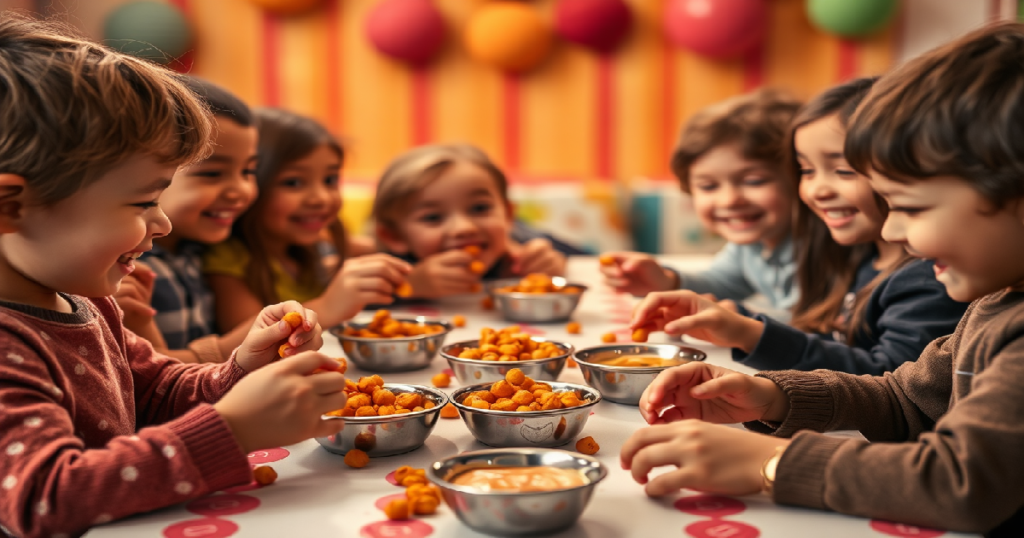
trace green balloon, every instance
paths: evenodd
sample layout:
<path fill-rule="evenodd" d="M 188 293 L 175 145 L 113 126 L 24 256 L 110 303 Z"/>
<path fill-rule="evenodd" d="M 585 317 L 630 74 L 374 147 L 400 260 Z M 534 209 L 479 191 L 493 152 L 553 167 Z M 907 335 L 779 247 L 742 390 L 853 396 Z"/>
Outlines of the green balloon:
<path fill-rule="evenodd" d="M 180 10 L 169 4 L 157 1 L 146 0 L 126 4 L 113 11 L 105 21 L 104 30 L 105 44 L 116 50 L 160 63 L 166 64 L 185 53 L 189 48 L 192 38 L 188 22 Z"/>
<path fill-rule="evenodd" d="M 885 27 L 897 12 L 898 0 L 806 0 L 807 13 L 812 23 L 823 31 L 845 37 L 861 37 L 875 32 Z"/>

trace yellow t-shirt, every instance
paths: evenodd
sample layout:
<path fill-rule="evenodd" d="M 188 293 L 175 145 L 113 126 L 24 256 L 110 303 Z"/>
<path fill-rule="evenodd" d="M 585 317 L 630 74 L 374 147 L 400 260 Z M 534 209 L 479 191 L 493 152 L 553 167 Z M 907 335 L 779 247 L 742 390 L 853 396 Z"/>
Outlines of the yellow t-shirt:
<path fill-rule="evenodd" d="M 250 262 L 251 256 L 247 248 L 237 239 L 232 238 L 207 249 L 203 261 L 203 272 L 209 274 L 217 274 L 231 276 L 241 279 L 245 279 Z M 272 260 L 271 269 L 274 279 L 276 292 L 280 301 L 293 300 L 304 302 L 322 295 L 325 286 L 319 284 L 308 286 L 301 286 L 292 275 L 282 269 L 281 265 Z"/>

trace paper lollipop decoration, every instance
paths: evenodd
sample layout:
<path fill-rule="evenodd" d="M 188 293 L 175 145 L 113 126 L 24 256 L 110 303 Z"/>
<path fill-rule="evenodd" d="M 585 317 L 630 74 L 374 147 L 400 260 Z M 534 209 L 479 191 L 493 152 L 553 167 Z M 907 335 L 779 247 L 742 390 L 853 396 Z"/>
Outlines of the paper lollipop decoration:
<path fill-rule="evenodd" d="M 617 48 L 629 31 L 632 21 L 632 14 L 627 4 L 622 0 L 562 0 L 555 6 L 555 29 L 565 39 L 582 45 L 602 53 L 607 53 Z"/>
<path fill-rule="evenodd" d="M 845 0 L 807 0 L 806 5 L 808 17 L 814 25 L 823 31 L 843 37 L 859 37 L 873 33 L 883 28 L 891 21 L 897 10 L 898 4 L 897 0 L 859 0 L 852 2 Z"/>
<path fill-rule="evenodd" d="M 762 43 L 766 31 L 767 7 L 764 0 L 669 0 L 665 9 L 664 26 L 668 39 L 679 46 L 686 48 L 703 55 L 719 58 L 737 57 L 753 49 Z"/>
<path fill-rule="evenodd" d="M 533 7 L 519 2 L 511 1 L 497 1 L 486 4 L 475 12 L 468 22 L 465 32 L 465 42 L 470 55 L 479 61 L 512 72 L 523 72 L 536 66 L 545 58 L 551 47 L 552 41 L 552 33 L 541 17 Z"/>
<path fill-rule="evenodd" d="M 370 42 L 382 53 L 410 64 L 421 65 L 427 63 L 443 45 L 445 34 L 445 26 L 441 15 L 430 0 L 384 0 L 374 7 L 367 18 L 365 29 Z"/>
<path fill-rule="evenodd" d="M 259 7 L 279 15 L 294 15 L 310 11 L 318 7 L 322 4 L 322 0 L 249 0 Z"/>
<path fill-rule="evenodd" d="M 187 51 L 192 40 L 192 34 L 188 23 L 182 12 L 174 6 L 163 2 L 147 0 L 125 4 L 116 9 L 107 17 L 104 27 L 104 39 L 107 45 L 117 50 L 160 63 L 168 63 Z"/>

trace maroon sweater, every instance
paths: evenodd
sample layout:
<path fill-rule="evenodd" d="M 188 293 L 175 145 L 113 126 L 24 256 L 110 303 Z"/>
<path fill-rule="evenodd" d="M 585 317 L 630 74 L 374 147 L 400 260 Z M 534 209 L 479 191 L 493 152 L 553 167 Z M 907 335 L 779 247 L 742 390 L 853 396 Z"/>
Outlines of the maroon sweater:
<path fill-rule="evenodd" d="M 81 534 L 93 525 L 177 503 L 252 480 L 248 461 L 225 422 L 211 406 L 246 373 L 233 361 L 215 365 L 184 364 L 155 352 L 148 342 L 122 327 L 120 310 L 111 298 L 91 299 L 67 296 L 75 311 L 68 314 L 0 301 L 0 531 L 13 536 L 26 537 Z"/>

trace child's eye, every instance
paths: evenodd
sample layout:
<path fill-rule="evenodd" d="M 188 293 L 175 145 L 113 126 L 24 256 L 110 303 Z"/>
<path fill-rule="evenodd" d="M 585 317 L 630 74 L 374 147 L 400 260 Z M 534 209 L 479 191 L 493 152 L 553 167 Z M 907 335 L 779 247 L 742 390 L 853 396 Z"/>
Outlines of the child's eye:
<path fill-rule="evenodd" d="M 428 213 L 420 216 L 417 220 L 421 222 L 431 224 L 435 224 L 441 222 L 442 218 L 441 214 L 435 213 Z"/>
<path fill-rule="evenodd" d="M 196 177 L 208 178 L 215 179 L 219 178 L 223 176 L 223 172 L 219 170 L 209 170 L 205 171 L 201 171 L 191 174 Z"/>
<path fill-rule="evenodd" d="M 836 169 L 835 173 L 839 176 L 846 178 L 851 177 L 855 177 L 858 175 L 855 171 L 847 169 Z"/>
<path fill-rule="evenodd" d="M 699 184 L 695 185 L 696 189 L 705 192 L 712 192 L 718 188 L 718 184 L 705 183 L 707 184 Z"/>
<path fill-rule="evenodd" d="M 282 186 L 292 188 L 301 187 L 303 182 L 301 178 L 284 178 L 278 183 Z"/>
<path fill-rule="evenodd" d="M 897 206 L 890 206 L 889 211 L 896 213 L 901 213 L 909 216 L 913 216 L 917 215 L 925 210 L 924 208 L 913 207 Z"/>
<path fill-rule="evenodd" d="M 805 168 L 800 168 L 799 173 L 801 178 L 807 178 L 813 175 L 814 174 L 814 170 L 813 169 Z"/>
<path fill-rule="evenodd" d="M 331 175 L 324 178 L 324 182 L 326 185 L 333 186 L 339 184 L 340 180 L 340 175 Z"/>
<path fill-rule="evenodd" d="M 256 169 L 245 169 L 242 171 L 242 175 L 246 177 L 255 177 L 256 173 Z"/>
<path fill-rule="evenodd" d="M 478 204 L 474 204 L 471 208 L 471 212 L 475 214 L 484 214 L 490 212 L 494 205 L 487 203 L 480 203 Z"/>
<path fill-rule="evenodd" d="M 159 206 L 158 201 L 154 200 L 153 201 L 138 203 L 132 205 L 146 210 L 157 207 Z"/>
<path fill-rule="evenodd" d="M 752 177 L 744 180 L 744 184 L 748 186 L 758 186 L 766 184 L 769 180 L 763 177 Z"/>

